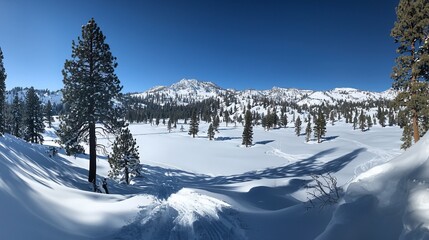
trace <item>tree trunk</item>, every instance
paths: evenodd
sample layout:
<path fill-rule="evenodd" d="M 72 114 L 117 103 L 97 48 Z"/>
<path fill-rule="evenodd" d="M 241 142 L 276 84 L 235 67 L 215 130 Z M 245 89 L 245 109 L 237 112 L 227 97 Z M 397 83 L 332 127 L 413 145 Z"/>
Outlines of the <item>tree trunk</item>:
<path fill-rule="evenodd" d="M 89 128 L 89 147 L 90 153 L 89 172 L 88 181 L 90 182 L 94 182 L 96 178 L 96 136 L 95 123 L 90 123 Z"/>
<path fill-rule="evenodd" d="M 125 158 L 125 179 L 128 186 L 129 183 L 129 173 L 128 166 L 128 162 Z"/>
<path fill-rule="evenodd" d="M 416 109 L 414 108 L 415 109 L 411 109 L 412 113 L 412 118 L 414 143 L 416 143 L 419 141 L 420 137 L 418 123 L 418 114 Z M 415 86 L 414 86 L 417 82 L 417 80 L 415 74 L 414 75 L 413 70 L 411 70 L 412 77 L 411 82 L 411 97 L 412 101 L 414 100 L 416 93 Z M 414 40 L 411 46 L 411 50 L 413 62 L 416 62 L 417 60 L 415 56 L 415 44 L 416 40 Z"/>
<path fill-rule="evenodd" d="M 413 115 L 412 119 L 413 123 L 412 121 L 413 127 L 413 133 L 414 143 L 418 142 L 420 138 L 418 123 L 418 119 L 417 114 L 415 109 L 413 109 Z"/>

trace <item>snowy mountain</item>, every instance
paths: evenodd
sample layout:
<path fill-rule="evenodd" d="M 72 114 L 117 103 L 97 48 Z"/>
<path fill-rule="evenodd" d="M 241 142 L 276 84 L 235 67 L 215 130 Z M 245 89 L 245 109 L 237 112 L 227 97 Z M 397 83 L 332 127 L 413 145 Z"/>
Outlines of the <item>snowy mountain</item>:
<path fill-rule="evenodd" d="M 47 90 L 41 90 L 35 89 L 35 91 L 39 98 L 42 104 L 47 104 L 49 100 L 52 104 L 60 104 L 62 101 L 62 95 L 63 97 L 61 90 L 53 91 Z M 6 100 L 8 103 L 12 103 L 15 96 L 16 94 L 21 100 L 25 100 L 25 97 L 28 90 L 28 88 L 26 88 L 16 87 L 6 92 Z"/>
<path fill-rule="evenodd" d="M 232 95 L 241 100 L 252 98 L 257 98 L 261 99 L 265 98 L 277 101 L 283 101 L 295 103 L 301 106 L 305 104 L 309 106 L 325 104 L 330 105 L 336 105 L 339 101 L 348 102 L 361 102 L 381 100 L 393 100 L 397 94 L 396 90 L 390 89 L 383 92 L 373 92 L 360 90 L 352 88 L 337 88 L 326 91 L 303 90 L 292 88 L 286 88 L 274 87 L 269 90 L 245 90 L 241 91 L 229 89 L 224 89 L 211 82 L 204 82 L 193 79 L 183 79 L 169 86 L 158 86 L 142 93 L 131 94 L 135 97 L 146 98 L 157 98 L 159 103 L 168 102 L 175 102 L 179 104 L 183 104 L 192 100 L 197 101 L 201 101 L 210 98 L 220 98 L 224 96 Z"/>

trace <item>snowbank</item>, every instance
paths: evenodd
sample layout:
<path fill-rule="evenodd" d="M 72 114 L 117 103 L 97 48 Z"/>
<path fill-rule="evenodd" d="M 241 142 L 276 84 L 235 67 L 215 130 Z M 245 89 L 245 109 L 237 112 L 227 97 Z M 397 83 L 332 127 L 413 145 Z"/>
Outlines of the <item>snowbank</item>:
<path fill-rule="evenodd" d="M 399 156 L 386 163 L 377 166 L 359 175 L 348 187 L 345 197 L 345 203 L 339 206 L 326 230 L 317 239 L 429 239 L 429 160 L 429 137 L 427 133 L 418 143 Z"/>

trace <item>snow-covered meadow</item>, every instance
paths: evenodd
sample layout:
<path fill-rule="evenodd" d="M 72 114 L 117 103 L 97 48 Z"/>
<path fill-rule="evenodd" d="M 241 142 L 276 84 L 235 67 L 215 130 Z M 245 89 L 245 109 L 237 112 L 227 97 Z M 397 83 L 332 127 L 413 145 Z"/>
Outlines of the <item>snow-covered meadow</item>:
<path fill-rule="evenodd" d="M 378 125 L 365 132 L 352 129 L 351 125 L 340 122 L 334 126 L 328 125 L 326 138 L 319 145 L 315 141 L 305 142 L 305 136 L 296 137 L 293 127 L 265 131 L 260 127 L 254 127 L 253 146 L 247 149 L 241 145 L 242 126 L 221 124 L 214 141 L 209 141 L 206 136 L 207 124 L 200 124 L 199 137 L 193 138 L 180 130 L 181 122 L 170 134 L 165 125 L 134 124 L 129 127 L 137 141 L 144 170 L 143 177 L 134 179 L 131 185 L 127 186 L 109 180 L 109 189 L 112 194 L 92 193 L 87 180 L 88 155 L 66 156 L 62 150 L 54 157 L 49 156 L 49 146 L 32 145 L 9 135 L 0 138 L 0 161 L 1 165 L 0 200 L 1 205 L 0 232 L 4 239 L 225 239 L 345 239 L 385 239 L 425 235 L 429 222 L 424 213 L 429 209 L 426 178 L 429 138 L 424 138 L 407 152 L 399 151 L 401 130 L 397 127 L 382 128 Z M 311 176 L 331 172 L 338 180 L 338 184 L 346 193 L 338 205 L 309 209 L 307 184 L 311 184 Z M 97 162 L 99 180 L 107 176 L 109 169 L 106 155 L 101 152 Z M 51 128 L 45 134 L 45 145 L 54 145 L 55 135 Z M 112 138 L 99 138 L 104 144 L 110 145 Z M 380 221 L 367 221 L 369 217 Z"/>

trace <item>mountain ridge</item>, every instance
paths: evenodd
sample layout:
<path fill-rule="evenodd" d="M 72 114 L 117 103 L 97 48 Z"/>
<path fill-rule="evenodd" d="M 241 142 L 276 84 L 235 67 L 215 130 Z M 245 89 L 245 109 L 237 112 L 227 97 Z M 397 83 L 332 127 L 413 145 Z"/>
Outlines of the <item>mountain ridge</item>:
<path fill-rule="evenodd" d="M 201 81 L 194 79 L 181 79 L 180 81 L 168 86 L 157 86 L 143 92 L 130 94 L 131 96 L 136 97 L 145 98 L 149 97 L 160 96 L 167 101 L 174 101 L 179 104 L 183 103 L 177 100 L 180 98 L 191 98 L 196 101 L 201 101 L 210 98 L 214 98 L 230 94 L 234 95 L 242 99 L 255 97 L 272 99 L 270 100 L 293 102 L 299 105 L 319 105 L 323 104 L 335 105 L 338 101 L 357 102 L 384 100 L 393 100 L 396 96 L 398 92 L 390 88 L 381 92 L 376 92 L 347 87 L 339 87 L 326 91 L 291 88 L 284 88 L 275 86 L 267 90 L 259 90 L 253 89 L 239 90 L 222 88 L 214 83 Z"/>

